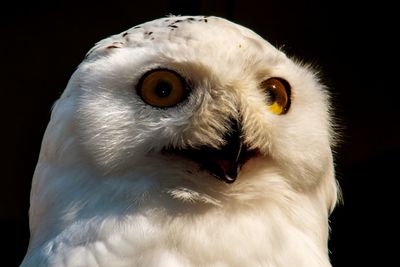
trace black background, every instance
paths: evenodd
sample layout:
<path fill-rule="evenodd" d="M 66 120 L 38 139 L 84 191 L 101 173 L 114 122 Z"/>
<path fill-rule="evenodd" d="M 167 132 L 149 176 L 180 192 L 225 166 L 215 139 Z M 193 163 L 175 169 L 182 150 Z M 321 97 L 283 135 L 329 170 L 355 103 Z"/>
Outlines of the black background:
<path fill-rule="evenodd" d="M 252 29 L 275 45 L 283 48 L 287 53 L 319 66 L 324 81 L 333 91 L 336 116 L 342 128 L 343 141 L 337 149 L 336 157 L 337 175 L 344 193 L 344 205 L 338 207 L 331 217 L 332 234 L 329 244 L 333 266 L 389 266 L 396 245 L 389 245 L 390 241 L 398 242 L 397 207 L 397 186 L 400 145 L 399 109 L 397 96 L 398 86 L 394 81 L 399 68 L 395 63 L 398 50 L 393 39 L 399 32 L 395 8 L 382 1 L 345 2 L 335 1 L 200 1 L 117 1 L 97 1 L 81 3 L 77 1 L 29 2 L 15 1 L 6 5 L 1 3 L 1 92 L 2 176 L 0 180 L 0 216 L 1 256 L 2 266 L 18 266 L 26 252 L 29 236 L 28 221 L 29 195 L 31 179 L 38 156 L 42 137 L 48 121 L 52 104 L 60 96 L 71 74 L 94 43 L 112 34 L 118 33 L 140 23 L 170 14 L 194 15 L 198 14 L 222 16 Z"/>

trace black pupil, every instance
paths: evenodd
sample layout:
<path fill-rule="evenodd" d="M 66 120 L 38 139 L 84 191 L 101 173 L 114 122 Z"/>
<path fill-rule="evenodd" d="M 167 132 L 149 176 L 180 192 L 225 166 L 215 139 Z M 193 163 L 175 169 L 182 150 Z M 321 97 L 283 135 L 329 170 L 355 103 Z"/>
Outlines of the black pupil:
<path fill-rule="evenodd" d="M 154 89 L 155 94 L 159 97 L 161 98 L 165 98 L 169 96 L 171 93 L 172 89 L 172 85 L 168 82 L 164 81 L 160 81 L 156 86 Z"/>
<path fill-rule="evenodd" d="M 273 104 L 277 99 L 277 97 L 274 91 L 274 89 L 275 89 L 273 85 L 272 84 L 268 90 L 266 90 L 267 99 L 270 104 Z"/>

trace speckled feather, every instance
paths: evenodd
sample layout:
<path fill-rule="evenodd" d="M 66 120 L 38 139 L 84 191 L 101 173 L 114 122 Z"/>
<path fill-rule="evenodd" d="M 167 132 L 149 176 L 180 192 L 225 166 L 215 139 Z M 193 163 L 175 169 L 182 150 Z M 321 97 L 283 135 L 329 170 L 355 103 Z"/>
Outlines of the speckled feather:
<path fill-rule="evenodd" d="M 335 142 L 327 91 L 309 68 L 292 60 L 252 31 L 221 18 L 181 16 L 163 18 L 142 24 L 98 42 L 72 76 L 64 92 L 55 105 L 43 141 L 32 185 L 30 215 L 31 240 L 27 254 L 21 266 L 92 267 L 96 266 L 191 267 L 200 266 L 231 267 L 238 266 L 315 267 L 330 266 L 327 245 L 329 232 L 328 217 L 336 203 L 337 193 L 331 149 Z M 185 149 L 207 146 L 217 149 L 225 145 L 230 118 L 240 118 L 243 144 L 260 152 L 244 164 L 235 183 L 227 184 L 216 179 L 192 160 L 163 152 L 166 148 Z M 191 88 L 189 97 L 177 106 L 166 109 L 155 108 L 143 102 L 135 89 L 141 77 L 149 71 L 158 68 L 170 69 L 180 74 Z M 292 90 L 290 110 L 284 116 L 270 113 L 260 83 L 271 77 L 279 77 L 289 81 Z"/>

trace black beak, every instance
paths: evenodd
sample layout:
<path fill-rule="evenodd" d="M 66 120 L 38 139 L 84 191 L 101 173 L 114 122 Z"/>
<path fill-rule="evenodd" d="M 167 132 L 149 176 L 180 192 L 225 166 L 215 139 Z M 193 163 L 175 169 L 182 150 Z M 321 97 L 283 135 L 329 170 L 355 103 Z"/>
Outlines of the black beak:
<path fill-rule="evenodd" d="M 241 127 L 240 123 L 236 120 L 232 120 L 230 129 L 225 136 L 226 145 L 219 150 L 209 149 L 202 149 L 204 157 L 203 163 L 203 167 L 208 170 L 213 175 L 217 178 L 228 183 L 233 183 L 236 179 L 240 170 L 241 166 L 241 157 L 244 153 L 243 144 L 241 138 Z"/>
<path fill-rule="evenodd" d="M 201 167 L 218 179 L 227 183 L 233 183 L 237 178 L 241 168 L 245 162 L 256 154 L 255 150 L 250 150 L 242 143 L 242 124 L 237 120 L 235 119 L 231 121 L 230 128 L 224 136 L 225 144 L 222 148 L 218 149 L 207 147 L 202 147 L 197 149 L 177 150 L 171 151 L 175 154 L 181 155 L 200 163 Z"/>

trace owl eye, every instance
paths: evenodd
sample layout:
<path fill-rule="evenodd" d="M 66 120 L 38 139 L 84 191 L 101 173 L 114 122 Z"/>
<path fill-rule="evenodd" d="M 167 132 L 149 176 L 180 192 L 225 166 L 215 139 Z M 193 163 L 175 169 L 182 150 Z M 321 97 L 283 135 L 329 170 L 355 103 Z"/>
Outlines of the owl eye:
<path fill-rule="evenodd" d="M 187 93 L 186 84 L 184 80 L 180 75 L 173 71 L 164 69 L 157 69 L 146 73 L 141 79 L 138 85 L 137 90 L 144 102 L 152 106 L 158 107 L 162 108 L 171 107 L 181 102 L 185 97 Z"/>
<path fill-rule="evenodd" d="M 267 100 L 270 111 L 275 114 L 280 115 L 287 113 L 290 107 L 290 95 L 291 91 L 289 83 L 285 79 L 277 78 L 273 77 L 275 78 L 270 78 L 262 82 L 261 86 L 264 90 L 267 96 Z"/>

